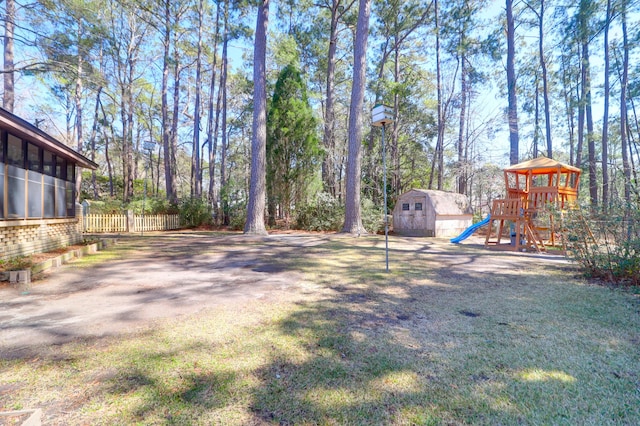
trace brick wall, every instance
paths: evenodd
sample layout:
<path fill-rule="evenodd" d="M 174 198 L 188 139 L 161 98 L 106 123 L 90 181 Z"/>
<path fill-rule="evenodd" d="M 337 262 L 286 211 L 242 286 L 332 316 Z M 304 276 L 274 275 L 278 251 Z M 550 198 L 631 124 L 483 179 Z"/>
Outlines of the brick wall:
<path fill-rule="evenodd" d="M 61 219 L 7 221 L 0 220 L 0 259 L 7 259 L 18 256 L 44 252 L 75 244 L 82 241 L 81 211 L 76 208 L 77 218 Z"/>

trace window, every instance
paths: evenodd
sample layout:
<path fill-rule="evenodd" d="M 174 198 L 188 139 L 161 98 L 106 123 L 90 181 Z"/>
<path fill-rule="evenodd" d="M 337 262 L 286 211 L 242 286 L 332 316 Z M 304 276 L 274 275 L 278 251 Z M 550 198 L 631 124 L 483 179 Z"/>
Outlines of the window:
<path fill-rule="evenodd" d="M 28 192 L 28 218 L 43 218 L 42 199 L 42 174 L 31 170 L 28 173 L 28 180 L 27 184 Z"/>
<path fill-rule="evenodd" d="M 5 154 L 5 145 L 4 140 L 5 141 L 6 134 L 3 130 L 0 134 L 0 219 L 4 219 L 4 204 L 5 182 L 5 168 L 4 164 Z"/>
<path fill-rule="evenodd" d="M 75 182 L 65 182 L 66 196 L 66 217 L 75 217 Z"/>
<path fill-rule="evenodd" d="M 49 176 L 54 176 L 55 157 L 52 153 L 48 151 L 44 151 L 43 158 L 43 173 Z"/>
<path fill-rule="evenodd" d="M 45 175 L 44 178 L 44 216 L 46 218 L 51 218 L 55 217 L 55 177 Z"/>
<path fill-rule="evenodd" d="M 409 203 L 403 203 L 402 206 L 402 210 L 404 211 L 408 211 L 410 210 L 410 206 Z"/>
<path fill-rule="evenodd" d="M 414 208 L 417 211 L 422 211 L 422 203 L 420 203 L 416 202 Z"/>
<path fill-rule="evenodd" d="M 66 217 L 66 191 L 65 182 L 59 179 L 56 179 L 55 196 L 55 217 Z"/>
<path fill-rule="evenodd" d="M 66 177 L 67 181 L 71 182 L 75 182 L 75 168 L 74 164 L 70 163 L 67 163 L 67 172 Z"/>
<path fill-rule="evenodd" d="M 2 161 L 0 161 L 0 219 L 4 218 L 4 195 L 5 187 L 4 183 L 5 181 L 4 177 L 5 169 L 4 165 Z M 0 152 L 2 152 L 2 147 L 0 144 Z"/>
<path fill-rule="evenodd" d="M 25 140 L 2 130 L 0 142 L 0 220 L 15 219 L 65 218 L 75 216 L 75 190 L 76 164 L 41 147 L 34 141 Z"/>
<path fill-rule="evenodd" d="M 26 172 L 23 168 L 12 165 L 7 166 L 7 179 L 8 203 L 7 207 L 8 213 L 8 218 L 25 218 L 25 205 L 26 187 L 25 176 Z"/>
<path fill-rule="evenodd" d="M 58 156 L 56 156 L 56 171 L 55 176 L 59 179 L 66 179 L 66 162 L 62 157 Z"/>
<path fill-rule="evenodd" d="M 38 147 L 28 142 L 27 147 L 27 165 L 28 170 L 32 171 L 41 172 L 42 170 L 42 163 L 41 154 L 42 150 Z"/>
<path fill-rule="evenodd" d="M 7 154 L 7 164 L 16 166 L 24 168 L 24 144 L 22 140 L 10 134 L 8 135 Z"/>

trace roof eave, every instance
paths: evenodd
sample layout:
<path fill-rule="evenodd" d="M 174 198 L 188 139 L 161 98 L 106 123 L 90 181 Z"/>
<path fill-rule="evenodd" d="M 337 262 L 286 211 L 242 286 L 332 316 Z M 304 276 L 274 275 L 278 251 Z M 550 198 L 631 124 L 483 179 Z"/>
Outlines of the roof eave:
<path fill-rule="evenodd" d="M 16 136 L 25 138 L 44 148 L 47 148 L 69 160 L 73 161 L 77 166 L 88 169 L 94 170 L 98 168 L 98 164 L 87 158 L 23 119 L 0 107 L 0 125 L 12 132 Z"/>

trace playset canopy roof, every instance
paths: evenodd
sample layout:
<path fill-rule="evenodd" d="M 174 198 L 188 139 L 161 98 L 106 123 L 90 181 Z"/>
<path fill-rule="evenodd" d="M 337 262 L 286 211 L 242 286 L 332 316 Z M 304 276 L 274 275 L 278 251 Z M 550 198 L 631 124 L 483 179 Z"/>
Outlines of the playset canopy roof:
<path fill-rule="evenodd" d="M 581 173 L 580 169 L 546 157 L 538 157 L 509 167 L 503 170 L 506 172 L 511 172 L 519 174 L 528 174 L 530 171 L 532 175 L 554 173 L 560 170 L 560 172 L 570 172 Z"/>

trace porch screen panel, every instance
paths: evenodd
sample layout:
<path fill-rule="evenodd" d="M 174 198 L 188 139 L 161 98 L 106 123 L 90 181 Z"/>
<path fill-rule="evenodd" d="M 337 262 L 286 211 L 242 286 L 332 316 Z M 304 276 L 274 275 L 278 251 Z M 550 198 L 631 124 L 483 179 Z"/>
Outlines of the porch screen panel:
<path fill-rule="evenodd" d="M 42 174 L 34 171 L 28 171 L 28 218 L 39 218 L 43 217 L 42 196 Z"/>
<path fill-rule="evenodd" d="M 4 218 L 4 200 L 5 180 L 5 166 L 3 162 L 0 162 L 0 219 Z M 1 149 L 1 145 L 0 143 L 0 147 Z"/>
<path fill-rule="evenodd" d="M 8 211 L 8 218 L 25 218 L 25 203 L 26 187 L 25 176 L 26 170 L 19 167 L 9 165 L 7 169 Z"/>
<path fill-rule="evenodd" d="M 55 217 L 55 194 L 56 196 L 55 187 L 55 177 L 44 175 L 44 218 L 51 218 Z"/>
<path fill-rule="evenodd" d="M 66 217 L 66 195 L 65 180 L 55 178 L 55 217 Z"/>
<path fill-rule="evenodd" d="M 75 182 L 65 181 L 66 189 L 66 213 L 67 217 L 75 217 Z"/>

